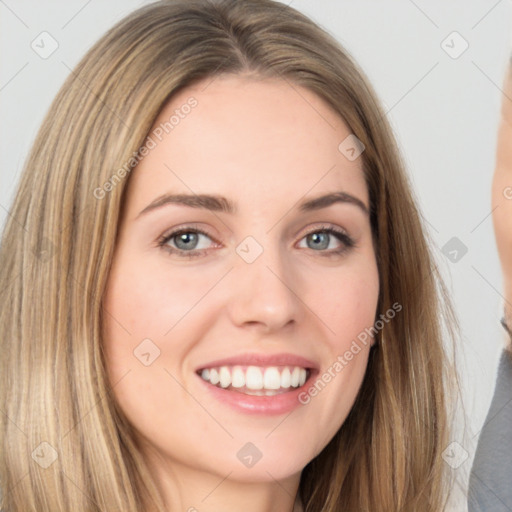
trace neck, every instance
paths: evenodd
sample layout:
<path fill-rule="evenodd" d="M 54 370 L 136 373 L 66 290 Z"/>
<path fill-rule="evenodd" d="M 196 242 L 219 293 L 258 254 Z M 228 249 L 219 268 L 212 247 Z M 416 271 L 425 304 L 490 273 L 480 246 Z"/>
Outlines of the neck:
<path fill-rule="evenodd" d="M 232 472 L 228 471 L 223 475 L 205 471 L 200 471 L 196 468 L 174 462 L 162 465 L 161 460 L 156 471 L 157 482 L 163 497 L 167 510 L 179 510 L 189 512 L 238 512 L 242 510 L 246 512 L 269 512 L 277 510 L 284 512 L 298 512 L 302 510 L 300 503 L 297 497 L 300 479 L 300 472 L 285 479 L 277 480 L 268 475 L 268 480 L 255 482 L 239 480 L 233 478 Z"/>

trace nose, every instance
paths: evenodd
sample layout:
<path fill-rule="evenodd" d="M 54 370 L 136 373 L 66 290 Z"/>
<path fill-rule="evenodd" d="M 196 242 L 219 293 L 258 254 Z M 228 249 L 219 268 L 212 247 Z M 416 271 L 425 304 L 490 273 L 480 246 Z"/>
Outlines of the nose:
<path fill-rule="evenodd" d="M 296 323 L 301 313 L 301 303 L 298 292 L 293 285 L 292 269 L 278 249 L 272 250 L 267 246 L 258 258 L 250 264 L 237 256 L 236 268 L 231 272 L 230 293 L 228 307 L 230 319 L 236 326 L 254 329 L 258 329 L 263 333 L 273 332 Z"/>

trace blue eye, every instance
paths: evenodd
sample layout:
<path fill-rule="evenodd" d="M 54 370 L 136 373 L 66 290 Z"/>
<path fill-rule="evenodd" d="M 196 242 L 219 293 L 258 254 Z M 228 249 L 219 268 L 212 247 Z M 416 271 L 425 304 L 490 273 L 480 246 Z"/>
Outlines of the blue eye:
<path fill-rule="evenodd" d="M 199 240 L 200 234 L 191 232 L 184 232 L 178 235 L 174 235 L 172 238 L 175 242 L 176 246 L 180 249 L 185 250 L 196 249 Z"/>
<path fill-rule="evenodd" d="M 314 251 L 325 252 L 325 255 L 340 254 L 355 246 L 355 242 L 343 231 L 330 227 L 322 227 L 308 233 L 301 241 L 306 240 L 306 248 L 313 249 Z"/>
<path fill-rule="evenodd" d="M 159 241 L 159 246 L 172 253 L 175 253 L 185 257 L 189 257 L 200 256 L 207 249 L 209 244 L 205 239 L 211 240 L 211 237 L 206 233 L 196 228 L 192 229 L 182 229 L 166 235 Z"/>
<path fill-rule="evenodd" d="M 311 241 L 313 248 L 310 244 L 309 248 L 320 249 L 327 249 L 329 245 L 330 241 L 331 235 L 325 232 L 318 232 L 307 235 L 306 240 Z"/>

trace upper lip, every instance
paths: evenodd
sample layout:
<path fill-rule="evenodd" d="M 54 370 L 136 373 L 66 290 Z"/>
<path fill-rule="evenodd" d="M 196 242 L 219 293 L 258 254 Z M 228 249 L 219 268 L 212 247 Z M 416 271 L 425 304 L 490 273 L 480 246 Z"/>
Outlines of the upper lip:
<path fill-rule="evenodd" d="M 289 353 L 269 354 L 246 353 L 205 363 L 197 368 L 197 371 L 207 368 L 214 368 L 224 366 L 262 366 L 266 367 L 273 366 L 295 366 L 313 370 L 318 370 L 318 365 L 307 358 Z"/>

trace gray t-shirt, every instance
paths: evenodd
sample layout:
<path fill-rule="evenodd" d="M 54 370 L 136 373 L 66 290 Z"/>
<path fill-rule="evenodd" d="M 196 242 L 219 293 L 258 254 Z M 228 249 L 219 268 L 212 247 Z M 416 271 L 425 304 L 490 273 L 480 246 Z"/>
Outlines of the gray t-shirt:
<path fill-rule="evenodd" d="M 479 439 L 470 477 L 468 501 L 468 512 L 512 512 L 512 353 L 504 351 L 500 359 L 494 396 Z"/>

